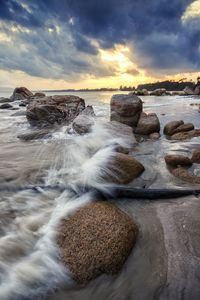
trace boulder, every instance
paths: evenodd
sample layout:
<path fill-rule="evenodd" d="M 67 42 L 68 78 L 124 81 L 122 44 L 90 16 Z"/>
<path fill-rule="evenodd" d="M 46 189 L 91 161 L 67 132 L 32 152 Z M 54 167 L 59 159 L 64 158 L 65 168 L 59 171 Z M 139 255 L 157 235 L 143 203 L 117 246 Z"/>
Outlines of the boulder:
<path fill-rule="evenodd" d="M 42 98 L 46 96 L 44 93 L 40 92 L 36 92 L 33 97 L 36 98 Z"/>
<path fill-rule="evenodd" d="M 120 138 L 124 140 L 128 140 L 127 141 L 130 146 L 130 148 L 134 148 L 133 147 L 138 144 L 137 143 L 135 136 L 133 132 L 133 128 L 129 126 L 116 121 L 110 121 L 104 125 L 105 129 L 113 136 L 111 137 Z"/>
<path fill-rule="evenodd" d="M 12 102 L 13 101 L 18 100 L 22 100 L 27 99 L 32 96 L 33 96 L 33 93 L 26 88 L 24 87 L 18 87 L 17 89 L 16 87 L 11 97 Z"/>
<path fill-rule="evenodd" d="M 185 95 L 194 95 L 194 89 L 193 91 L 190 87 L 186 86 L 183 91 L 184 91 Z"/>
<path fill-rule="evenodd" d="M 3 103 L 5 104 L 0 105 L 0 109 L 11 109 L 14 107 L 12 105 L 8 103 Z"/>
<path fill-rule="evenodd" d="M 77 96 L 63 95 L 58 96 L 49 96 L 42 98 L 35 99 L 29 103 L 27 107 L 26 114 L 27 119 L 32 126 L 44 127 L 45 126 L 51 126 L 54 124 L 59 124 L 64 123 L 68 124 L 74 120 L 76 116 L 80 114 L 85 108 L 85 101 Z"/>
<path fill-rule="evenodd" d="M 94 121 L 92 117 L 89 116 L 84 114 L 79 114 L 74 120 L 72 124 L 72 127 L 75 132 L 79 134 L 85 134 L 91 132 L 92 126 L 94 125 Z"/>
<path fill-rule="evenodd" d="M 93 106 L 89 105 L 81 112 L 81 115 L 85 115 L 95 117 L 95 115 L 94 111 Z"/>
<path fill-rule="evenodd" d="M 147 89 L 144 89 L 140 90 L 136 90 L 135 93 L 137 96 L 145 96 L 149 95 L 149 91 Z"/>
<path fill-rule="evenodd" d="M 150 95 L 157 96 L 161 96 L 166 95 L 166 89 L 164 88 L 161 88 L 157 89 L 153 90 L 155 91 L 150 92 Z"/>
<path fill-rule="evenodd" d="M 171 171 L 172 174 L 176 177 L 184 181 L 194 184 L 200 184 L 200 177 L 193 174 L 191 174 L 185 169 L 181 167 L 177 167 L 179 168 L 176 168 L 172 170 Z"/>
<path fill-rule="evenodd" d="M 185 132 L 190 131 L 194 129 L 194 125 L 191 123 L 187 123 L 183 124 L 174 129 L 173 134 L 181 132 Z"/>
<path fill-rule="evenodd" d="M 142 113 L 140 117 L 139 121 L 135 130 L 135 133 L 142 135 L 148 135 L 155 132 L 159 132 L 160 130 L 160 123 L 158 118 L 156 114 L 152 113 L 147 115 L 143 113 Z"/>
<path fill-rule="evenodd" d="M 200 150 L 197 149 L 193 151 L 191 161 L 192 159 L 192 162 L 196 163 L 200 163 Z"/>
<path fill-rule="evenodd" d="M 142 104 L 142 100 L 138 97 L 136 95 L 128 94 L 116 94 L 118 95 L 113 95 L 110 106 L 111 106 L 111 121 L 117 121 L 130 126 L 133 127 L 137 126 L 137 124 L 141 114 L 143 105 Z"/>
<path fill-rule="evenodd" d="M 85 207 L 81 208 L 68 218 L 62 220 L 58 230 L 57 242 L 60 249 L 60 256 L 62 261 L 71 274 L 72 278 L 79 284 L 86 284 L 86 283 L 102 274 L 114 275 L 119 272 L 129 255 L 136 241 L 138 230 L 136 225 L 129 216 L 113 205 L 107 202 L 99 201 L 86 205 Z"/>
<path fill-rule="evenodd" d="M 194 94 L 196 95 L 200 95 L 200 85 L 198 85 L 195 87 Z"/>
<path fill-rule="evenodd" d="M 171 94 L 173 96 L 177 95 L 180 96 L 185 96 L 185 92 L 183 91 L 172 91 Z"/>
<path fill-rule="evenodd" d="M 144 170 L 144 166 L 142 164 L 132 157 L 128 155 L 121 153 L 115 153 L 117 154 L 113 154 L 113 155 L 108 162 L 107 162 L 103 172 L 99 175 L 103 181 L 104 182 L 110 182 L 118 184 L 128 184 L 140 175 L 141 175 Z"/>
<path fill-rule="evenodd" d="M 41 139 L 45 137 L 49 137 L 51 136 L 51 132 L 47 129 L 40 129 L 42 130 L 38 130 L 27 133 L 21 134 L 17 136 L 20 139 L 26 141 L 34 140 L 39 139 Z"/>
<path fill-rule="evenodd" d="M 180 166 L 189 167 L 193 164 L 192 163 L 191 159 L 185 156 L 181 155 L 166 155 L 165 157 L 165 161 L 168 166 L 172 167 L 176 167 Z"/>
<path fill-rule="evenodd" d="M 178 127 L 184 124 L 185 123 L 181 120 L 179 121 L 171 121 L 166 124 L 164 128 L 164 134 L 167 135 L 171 136 Z"/>
<path fill-rule="evenodd" d="M 185 140 L 190 139 L 195 137 L 199 137 L 200 135 L 200 129 L 196 129 L 189 131 L 185 132 L 181 132 L 174 134 L 169 138 L 172 140 Z"/>

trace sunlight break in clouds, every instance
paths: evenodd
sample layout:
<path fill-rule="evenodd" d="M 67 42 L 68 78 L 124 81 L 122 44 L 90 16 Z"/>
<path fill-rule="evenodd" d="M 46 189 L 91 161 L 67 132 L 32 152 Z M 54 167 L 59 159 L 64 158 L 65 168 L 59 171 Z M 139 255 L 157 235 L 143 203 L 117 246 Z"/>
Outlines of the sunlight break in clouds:
<path fill-rule="evenodd" d="M 184 14 L 182 17 L 182 21 L 185 22 L 190 19 L 193 18 L 200 18 L 200 0 L 197 0 L 193 2 L 193 3 L 189 5 Z"/>

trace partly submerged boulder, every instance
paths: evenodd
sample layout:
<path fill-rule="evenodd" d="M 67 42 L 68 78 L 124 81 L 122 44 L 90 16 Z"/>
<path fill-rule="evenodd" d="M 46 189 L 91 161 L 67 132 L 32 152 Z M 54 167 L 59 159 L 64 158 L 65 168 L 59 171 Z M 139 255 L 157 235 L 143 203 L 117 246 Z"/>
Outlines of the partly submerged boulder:
<path fill-rule="evenodd" d="M 181 120 L 177 121 L 171 121 L 166 124 L 164 128 L 164 134 L 167 135 L 171 136 L 178 127 L 184 124 L 185 123 Z"/>
<path fill-rule="evenodd" d="M 0 105 L 0 109 L 11 109 L 14 107 L 10 104 L 8 103 L 4 103 Z"/>
<path fill-rule="evenodd" d="M 160 123 L 158 118 L 156 114 L 154 113 L 148 114 L 142 113 L 140 117 L 139 121 L 135 130 L 135 133 L 143 135 L 148 135 L 155 132 L 159 132 L 160 130 Z"/>
<path fill-rule="evenodd" d="M 170 137 L 172 141 L 173 140 L 185 140 L 190 139 L 195 137 L 199 137 L 200 135 L 200 129 L 194 129 L 194 130 L 183 132 L 181 132 L 174 134 Z"/>
<path fill-rule="evenodd" d="M 33 97 L 36 98 L 42 98 L 46 96 L 45 93 L 40 92 L 36 92 Z"/>
<path fill-rule="evenodd" d="M 194 89 L 193 91 L 190 87 L 186 86 L 183 91 L 184 91 L 185 95 L 194 95 Z"/>
<path fill-rule="evenodd" d="M 118 184 L 127 184 L 129 183 L 140 175 L 142 174 L 142 173 L 145 169 L 143 165 L 131 156 L 121 153 L 114 153 L 110 158 L 103 170 L 102 174 L 99 175 L 105 183 L 106 182 L 110 182 Z"/>
<path fill-rule="evenodd" d="M 27 107 L 26 114 L 27 119 L 32 126 L 44 127 L 45 126 L 51 126 L 55 124 L 67 123 L 68 124 L 74 120 L 76 116 L 80 114 L 85 108 L 85 101 L 77 96 L 65 95 L 61 96 L 49 96 L 41 98 L 35 99 L 29 103 Z"/>
<path fill-rule="evenodd" d="M 191 161 L 192 159 L 192 162 L 196 163 L 200 163 L 200 150 L 197 149 L 193 151 Z"/>
<path fill-rule="evenodd" d="M 151 133 L 149 136 L 149 140 L 150 139 L 154 141 L 158 140 L 160 137 L 160 133 L 157 132 L 153 132 L 155 133 Z"/>
<path fill-rule="evenodd" d="M 157 89 L 153 90 L 155 91 L 150 92 L 150 95 L 159 96 L 167 95 L 166 94 L 166 89 L 164 88 L 161 88 Z"/>
<path fill-rule="evenodd" d="M 128 94 L 117 94 L 112 96 L 111 103 L 110 102 L 111 110 L 111 121 L 117 121 L 130 126 L 133 127 L 137 126 L 137 124 L 141 114 L 143 105 L 142 104 L 142 100 L 138 97 L 136 95 Z"/>
<path fill-rule="evenodd" d="M 138 231 L 137 227 L 130 217 L 115 206 L 107 202 L 98 201 L 87 205 L 80 209 L 67 219 L 62 220 L 58 230 L 58 236 L 57 240 L 60 248 L 60 254 L 62 261 L 70 272 L 73 279 L 79 283 L 84 284 L 102 274 L 115 274 L 119 272 L 129 255 L 136 241 Z"/>
<path fill-rule="evenodd" d="M 192 163 L 191 159 L 185 156 L 181 155 L 166 155 L 165 157 L 165 161 L 168 166 L 172 167 L 176 167 L 180 166 L 189 167 L 193 164 Z"/>
<path fill-rule="evenodd" d="M 15 88 L 15 89 L 11 97 L 12 102 L 13 101 L 18 100 L 22 100 L 27 99 L 32 96 L 33 96 L 33 93 L 26 88 L 24 87 L 19 87 Z"/>
<path fill-rule="evenodd" d="M 4 104 L 5 103 L 9 103 L 13 101 L 9 98 L 1 97 L 0 98 L 0 104 L 3 103 Z"/>
<path fill-rule="evenodd" d="M 188 170 L 182 167 L 177 167 L 179 168 L 172 169 L 171 172 L 174 176 L 184 181 L 194 184 L 200 184 L 200 176 L 195 175 L 190 173 L 189 172 Z"/>
<path fill-rule="evenodd" d="M 81 134 L 85 134 L 90 132 L 91 131 L 94 124 L 94 119 L 90 116 L 83 114 L 79 114 L 74 120 L 72 124 L 73 129 L 76 133 Z"/>

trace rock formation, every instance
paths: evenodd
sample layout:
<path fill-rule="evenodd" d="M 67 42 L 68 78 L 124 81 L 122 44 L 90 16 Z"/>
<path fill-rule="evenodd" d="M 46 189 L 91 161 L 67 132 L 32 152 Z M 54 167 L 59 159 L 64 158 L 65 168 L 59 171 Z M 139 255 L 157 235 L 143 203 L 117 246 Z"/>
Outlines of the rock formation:
<path fill-rule="evenodd" d="M 135 130 L 135 133 L 142 135 L 148 135 L 153 133 L 161 131 L 160 130 L 160 123 L 158 118 L 156 114 L 154 113 L 148 114 L 142 113 L 140 117 L 139 121 Z"/>

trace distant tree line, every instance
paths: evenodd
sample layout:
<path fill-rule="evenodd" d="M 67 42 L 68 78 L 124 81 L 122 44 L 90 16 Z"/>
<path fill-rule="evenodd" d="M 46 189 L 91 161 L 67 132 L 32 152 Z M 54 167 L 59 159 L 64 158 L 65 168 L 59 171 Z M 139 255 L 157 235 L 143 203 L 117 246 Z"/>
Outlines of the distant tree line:
<path fill-rule="evenodd" d="M 133 86 L 122 86 L 121 84 L 120 89 L 120 91 L 134 91 L 135 89 L 135 87 Z"/>
<path fill-rule="evenodd" d="M 156 89 L 164 88 L 168 91 L 180 91 L 184 89 L 187 86 L 192 89 L 194 89 L 196 85 L 195 82 L 187 80 L 188 79 L 184 78 L 178 81 L 169 80 L 156 82 L 154 83 L 142 84 L 138 85 L 137 90 L 140 90 L 145 89 L 149 91 L 152 91 Z M 198 77 L 197 80 L 197 84 L 200 83 L 200 77 Z"/>

